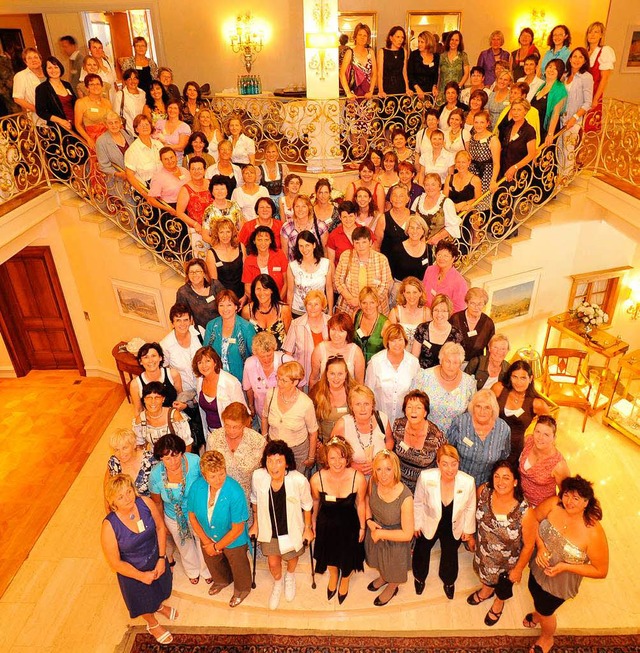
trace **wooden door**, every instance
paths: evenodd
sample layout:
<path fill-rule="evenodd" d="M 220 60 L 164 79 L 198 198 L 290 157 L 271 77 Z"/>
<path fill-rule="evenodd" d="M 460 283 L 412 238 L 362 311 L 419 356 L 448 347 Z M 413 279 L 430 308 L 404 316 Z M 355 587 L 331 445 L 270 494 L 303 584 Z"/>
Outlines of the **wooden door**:
<path fill-rule="evenodd" d="M 26 248 L 0 266 L 0 327 L 17 375 L 22 377 L 32 369 L 78 369 L 80 374 L 85 375 L 84 365 L 51 252 L 49 247 L 35 246 Z"/>

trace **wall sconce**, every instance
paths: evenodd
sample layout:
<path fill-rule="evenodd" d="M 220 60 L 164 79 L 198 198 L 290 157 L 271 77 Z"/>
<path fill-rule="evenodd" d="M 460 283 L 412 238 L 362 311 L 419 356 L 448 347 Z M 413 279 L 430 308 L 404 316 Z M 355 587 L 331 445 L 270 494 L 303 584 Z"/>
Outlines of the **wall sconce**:
<path fill-rule="evenodd" d="M 263 49 L 263 32 L 255 27 L 252 17 L 250 13 L 238 16 L 236 20 L 235 33 L 230 36 L 230 44 L 234 53 L 240 53 L 247 73 L 250 73 L 257 54 Z"/>
<path fill-rule="evenodd" d="M 530 26 L 536 36 L 535 41 L 538 46 L 542 47 L 546 47 L 546 44 L 550 27 L 549 26 L 549 21 L 544 10 L 532 9 L 530 16 Z"/>
<path fill-rule="evenodd" d="M 626 310 L 626 312 L 630 315 L 632 320 L 636 320 L 640 318 L 640 302 L 631 302 L 631 300 Z"/>
<path fill-rule="evenodd" d="M 331 59 L 326 59 L 326 50 L 338 47 L 338 40 L 336 34 L 321 32 L 316 33 L 307 33 L 305 36 L 305 48 L 318 50 L 316 55 L 315 53 L 309 62 L 309 68 L 315 71 L 321 81 L 324 81 L 328 72 L 332 72 L 336 67 L 335 62 Z"/>

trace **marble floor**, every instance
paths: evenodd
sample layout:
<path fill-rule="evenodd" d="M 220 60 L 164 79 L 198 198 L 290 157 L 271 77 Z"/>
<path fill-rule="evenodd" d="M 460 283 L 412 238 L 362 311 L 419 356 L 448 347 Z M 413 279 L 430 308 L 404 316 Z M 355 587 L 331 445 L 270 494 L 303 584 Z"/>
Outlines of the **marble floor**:
<path fill-rule="evenodd" d="M 108 451 L 108 435 L 113 428 L 129 425 L 132 409 L 125 401 L 19 571 L 0 601 L 0 650 L 6 653 L 113 652 L 128 625 L 141 625 L 141 620 L 129 620 L 113 574 L 103 559 L 99 542 L 100 523 L 103 517 L 102 482 Z M 308 554 L 297 571 L 297 600 L 271 613 L 266 607 L 271 585 L 265 568 L 258 568 L 257 588 L 242 605 L 232 611 L 227 605 L 231 590 L 224 590 L 215 600 L 209 597 L 204 582 L 194 587 L 187 582 L 177 564 L 172 603 L 180 612 L 177 626 L 229 626 L 258 629 L 274 628 L 328 630 L 407 632 L 494 634 L 527 634 L 521 625 L 522 616 L 531 609 L 531 600 L 524 585 L 516 586 L 514 597 L 507 604 L 500 623 L 490 630 L 482 623 L 488 604 L 473 608 L 464 599 L 477 585 L 469 554 L 461 550 L 461 571 L 454 601 L 448 601 L 433 570 L 423 595 L 416 598 L 411 580 L 386 608 L 372 606 L 373 594 L 366 591 L 366 584 L 375 576 L 371 569 L 353 579 L 350 594 L 343 606 L 326 600 L 326 577 L 317 577 L 317 589 L 312 591 Z M 602 581 L 585 580 L 576 599 L 565 604 L 558 613 L 560 632 L 640 631 L 640 589 L 635 541 L 640 528 L 640 448 L 616 432 L 590 418 L 584 435 L 580 431 L 582 415 L 573 409 L 561 409 L 558 444 L 568 460 L 571 470 L 593 480 L 604 511 L 603 524 L 609 538 L 611 557 L 609 576 Z"/>

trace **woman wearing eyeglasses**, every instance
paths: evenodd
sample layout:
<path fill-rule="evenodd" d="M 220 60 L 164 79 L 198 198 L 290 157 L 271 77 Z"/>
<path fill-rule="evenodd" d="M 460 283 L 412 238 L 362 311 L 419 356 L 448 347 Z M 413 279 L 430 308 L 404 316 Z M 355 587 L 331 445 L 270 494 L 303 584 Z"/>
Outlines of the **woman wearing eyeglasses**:
<path fill-rule="evenodd" d="M 475 287 L 469 289 L 465 296 L 466 309 L 454 313 L 448 321 L 461 332 L 463 337 L 462 345 L 465 351 L 465 359 L 469 361 L 474 358 L 484 355 L 489 342 L 495 333 L 495 325 L 492 319 L 487 315 L 483 311 L 488 301 L 488 293 L 483 289 Z"/>

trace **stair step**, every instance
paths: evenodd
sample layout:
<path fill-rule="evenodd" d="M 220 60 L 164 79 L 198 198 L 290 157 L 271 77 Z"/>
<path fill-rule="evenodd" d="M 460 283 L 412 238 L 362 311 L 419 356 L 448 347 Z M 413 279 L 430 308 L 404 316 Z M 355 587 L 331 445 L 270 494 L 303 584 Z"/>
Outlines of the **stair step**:
<path fill-rule="evenodd" d="M 80 215 L 80 220 L 84 222 L 94 223 L 100 225 L 105 222 L 109 222 L 107 218 L 98 212 L 94 210 L 95 211 L 88 212 Z"/>
<path fill-rule="evenodd" d="M 142 253 L 142 249 L 137 243 L 137 242 L 132 239 L 130 239 L 130 242 L 120 248 L 121 253 L 129 255 L 138 256 Z M 125 235 L 126 238 L 129 238 L 126 234 Z"/>

